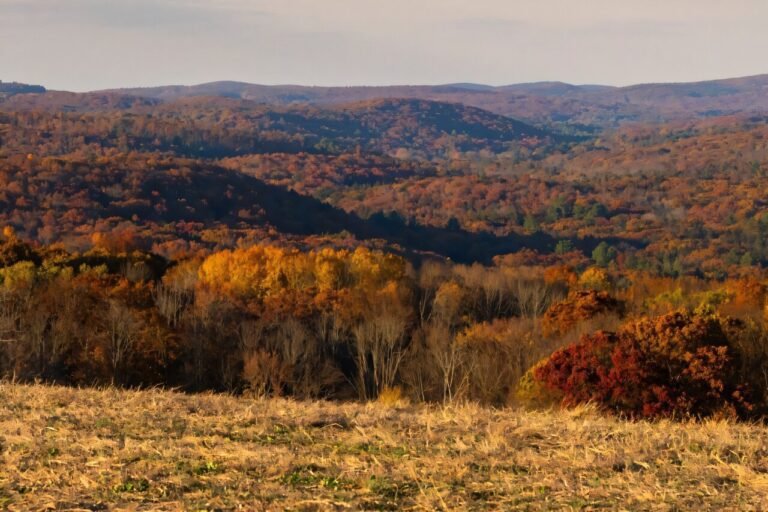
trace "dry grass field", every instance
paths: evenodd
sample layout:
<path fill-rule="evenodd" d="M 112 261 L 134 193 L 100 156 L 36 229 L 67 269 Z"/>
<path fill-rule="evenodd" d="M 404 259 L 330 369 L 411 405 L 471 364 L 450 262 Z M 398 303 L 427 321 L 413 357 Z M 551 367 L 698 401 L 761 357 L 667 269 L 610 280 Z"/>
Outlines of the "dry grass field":
<path fill-rule="evenodd" d="M 560 412 L 497 411 L 468 405 L 444 408 L 406 405 L 303 403 L 280 399 L 254 400 L 212 395 L 189 395 L 160 391 L 79 390 L 57 387 L 0 384 L 0 510 L 611 510 L 768 510 L 768 430 L 763 427 L 714 421 L 701 423 L 630 422 L 604 417 L 589 408 Z"/>

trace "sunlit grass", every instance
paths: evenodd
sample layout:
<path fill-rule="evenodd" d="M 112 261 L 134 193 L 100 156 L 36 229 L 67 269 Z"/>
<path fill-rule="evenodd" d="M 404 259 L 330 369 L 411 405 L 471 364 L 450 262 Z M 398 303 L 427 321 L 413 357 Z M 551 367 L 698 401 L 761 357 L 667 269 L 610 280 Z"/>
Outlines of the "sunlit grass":
<path fill-rule="evenodd" d="M 768 433 L 763 426 L 712 421 L 700 423 L 630 422 L 604 417 L 588 406 L 568 411 L 493 410 L 472 405 L 442 408 L 397 401 L 361 404 L 298 402 L 280 399 L 254 400 L 214 395 L 186 395 L 162 391 L 76 390 L 71 388 L 0 384 L 0 509 L 17 510 L 63 509 L 198 510 L 343 510 L 433 510 L 437 509 L 546 510 L 739 510 L 762 509 L 768 506 Z"/>

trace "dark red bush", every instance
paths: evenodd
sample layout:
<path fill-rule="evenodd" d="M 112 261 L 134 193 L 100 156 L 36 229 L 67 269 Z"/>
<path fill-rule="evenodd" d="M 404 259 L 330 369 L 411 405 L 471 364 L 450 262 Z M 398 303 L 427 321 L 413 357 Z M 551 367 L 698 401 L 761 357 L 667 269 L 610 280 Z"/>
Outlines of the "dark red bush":
<path fill-rule="evenodd" d="M 724 327 L 727 321 L 714 315 L 676 312 L 653 319 L 643 319 L 626 325 L 617 333 L 599 332 L 583 337 L 580 342 L 556 352 L 534 372 L 534 378 L 545 387 L 561 394 L 566 405 L 590 402 L 599 404 L 612 411 L 634 417 L 667 417 L 708 416 L 721 413 L 743 416 L 749 413 L 750 407 L 745 398 L 745 386 L 736 380 L 735 352 L 731 348 Z"/>

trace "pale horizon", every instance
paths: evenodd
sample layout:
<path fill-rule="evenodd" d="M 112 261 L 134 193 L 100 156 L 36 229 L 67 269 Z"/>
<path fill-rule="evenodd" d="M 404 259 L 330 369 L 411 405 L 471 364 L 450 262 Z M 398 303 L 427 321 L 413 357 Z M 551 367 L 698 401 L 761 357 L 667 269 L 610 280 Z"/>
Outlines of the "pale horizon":
<path fill-rule="evenodd" d="M 759 58 L 768 48 L 768 33 L 761 22 L 768 17 L 768 3 L 755 0 L 735 0 L 726 4 L 713 0 L 646 1 L 641 5 L 626 1 L 593 0 L 577 3 L 566 0 L 479 0 L 468 5 L 458 0 L 400 0 L 361 2 L 349 0 L 330 0 L 321 3 L 311 0 L 220 0 L 215 2 L 195 0 L 127 0 L 117 3 L 94 0 L 0 0 L 0 27 L 8 44 L 0 45 L 0 80 L 39 84 L 54 90 L 87 91 L 118 88 L 189 85 L 220 81 L 234 81 L 266 85 L 343 86 L 434 85 L 472 83 L 496 86 L 547 81 L 619 86 L 647 83 L 680 83 L 760 75 L 768 71 Z"/>
<path fill-rule="evenodd" d="M 357 84 L 341 83 L 319 84 L 293 83 L 264 83 L 233 79 L 215 79 L 204 82 L 188 83 L 160 83 L 136 85 L 128 84 L 114 87 L 95 89 L 62 89 L 49 87 L 42 83 L 29 85 L 41 85 L 50 91 L 73 92 L 77 93 L 96 92 L 123 89 L 148 89 L 166 87 L 193 87 L 216 83 L 237 83 L 256 86 L 273 87 L 339 88 L 358 88 L 413 87 L 433 87 L 463 85 L 487 86 L 497 88 L 520 85 L 528 85 L 548 83 L 561 83 L 581 87 L 592 86 L 615 87 L 619 88 L 626 87 L 649 85 L 668 85 L 746 79 L 768 75 L 768 72 L 739 76 L 725 76 L 686 81 L 647 81 L 622 84 L 594 83 L 577 83 L 561 80 L 543 80 L 503 83 L 492 84 L 473 81 L 465 81 L 430 83 L 391 83 L 387 84 L 373 83 L 363 83 Z M 22 81 L 0 78 L 0 81 L 7 82 L 15 81 L 22 83 L 30 83 Z"/>

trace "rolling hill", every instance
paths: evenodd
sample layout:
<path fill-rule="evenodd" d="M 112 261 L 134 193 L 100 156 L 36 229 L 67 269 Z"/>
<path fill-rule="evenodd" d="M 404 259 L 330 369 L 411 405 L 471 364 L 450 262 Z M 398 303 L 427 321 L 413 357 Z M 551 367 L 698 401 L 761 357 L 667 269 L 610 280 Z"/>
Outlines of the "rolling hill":
<path fill-rule="evenodd" d="M 198 96 L 217 96 L 246 99 L 262 103 L 279 104 L 308 103 L 322 105 L 387 98 L 411 98 L 460 103 L 534 123 L 585 125 L 600 127 L 610 127 L 626 122 L 656 122 L 743 112 L 763 112 L 768 110 L 768 74 L 758 76 L 691 83 L 645 84 L 622 87 L 591 85 L 574 85 L 557 82 L 528 83 L 497 87 L 474 84 L 455 84 L 432 86 L 342 87 L 308 87 L 289 85 L 269 86 L 235 82 L 216 82 L 192 86 L 174 86 L 120 90 L 124 93 L 168 100 Z"/>
<path fill-rule="evenodd" d="M 141 151 L 162 150 L 197 157 L 219 157 L 268 152 L 306 152 L 334 154 L 357 151 L 391 154 L 403 149 L 411 157 L 430 159 L 456 152 L 480 151 L 503 152 L 514 146 L 539 147 L 574 139 L 500 115 L 464 105 L 420 100 L 389 99 L 333 105 L 263 105 L 248 100 L 208 97 L 185 98 L 163 104 L 157 99 L 114 93 L 47 93 L 15 96 L 0 104 L 0 111 L 25 118 L 14 131 L 22 145 L 50 137 L 45 130 L 38 130 L 42 117 L 49 117 L 51 123 L 59 126 L 56 131 L 63 139 L 98 138 L 101 146 L 120 143 L 123 147 Z M 71 112 L 73 117 L 60 116 L 62 112 Z M 5 146 L 14 144 L 6 138 Z"/>
<path fill-rule="evenodd" d="M 45 91 L 42 87 L 11 83 L 0 83 L 0 99 L 12 97 L 12 103 L 3 108 L 32 108 L 51 107 L 76 110 L 97 110 L 101 108 L 128 108 L 139 105 L 152 106 L 160 102 L 172 103 L 187 98 L 220 98 L 280 106 L 302 105 L 335 106 L 353 103 L 398 99 L 424 100 L 445 103 L 458 103 L 538 125 L 553 127 L 573 133 L 585 134 L 627 123 L 664 122 L 743 113 L 762 113 L 768 110 L 768 75 L 686 83 L 651 83 L 621 87 L 598 85 L 576 85 L 559 82 L 543 82 L 516 84 L 497 87 L 470 83 L 415 86 L 315 87 L 292 85 L 263 85 L 229 81 L 222 81 L 190 86 L 181 85 L 122 89 L 81 94 Z"/>

